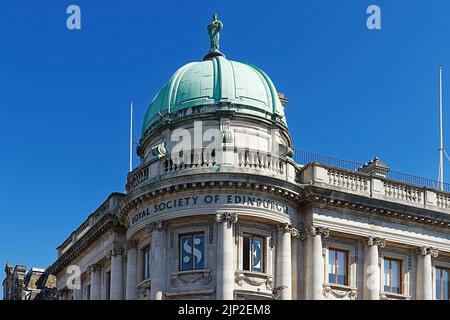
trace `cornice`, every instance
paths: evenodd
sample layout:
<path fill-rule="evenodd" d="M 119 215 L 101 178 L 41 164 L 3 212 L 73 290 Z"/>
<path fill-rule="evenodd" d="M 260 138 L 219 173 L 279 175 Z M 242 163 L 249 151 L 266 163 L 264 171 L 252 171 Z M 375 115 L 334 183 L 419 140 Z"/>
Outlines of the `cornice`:
<path fill-rule="evenodd" d="M 372 198 L 351 194 L 314 186 L 306 186 L 301 196 L 303 203 L 309 203 L 317 206 L 320 208 L 334 208 L 350 210 L 372 217 L 376 214 L 378 218 L 388 221 L 396 220 L 398 222 L 402 223 L 406 222 L 418 226 L 441 230 L 450 230 L 450 214 L 436 212 L 422 208 L 414 207 L 379 199 Z"/>
<path fill-rule="evenodd" d="M 237 191 L 242 190 L 253 192 L 258 191 L 263 192 L 284 198 L 289 201 L 294 205 L 300 201 L 301 187 L 293 183 L 278 178 L 267 176 L 244 173 L 230 172 L 223 172 L 221 173 L 199 174 L 185 175 L 163 179 L 154 182 L 146 185 L 128 194 L 119 205 L 118 212 L 119 222 L 124 223 L 129 211 L 137 207 L 146 202 L 168 194 L 174 194 L 181 191 L 204 190 L 211 190 L 232 189 Z M 230 180 L 230 175 L 237 178 Z"/>
<path fill-rule="evenodd" d="M 46 272 L 55 275 L 59 273 L 66 267 L 72 263 L 75 259 L 81 255 L 92 245 L 105 234 L 109 231 L 124 232 L 125 234 L 125 227 L 118 222 L 116 215 L 112 214 L 106 214 L 80 239 L 70 248 L 55 261 L 51 266 L 47 268 Z"/>

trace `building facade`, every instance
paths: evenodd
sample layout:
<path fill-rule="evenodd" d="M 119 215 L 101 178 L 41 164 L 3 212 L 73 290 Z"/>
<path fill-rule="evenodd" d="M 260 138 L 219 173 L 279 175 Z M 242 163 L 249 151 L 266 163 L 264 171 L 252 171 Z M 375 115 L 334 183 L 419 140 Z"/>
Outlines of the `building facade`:
<path fill-rule="evenodd" d="M 57 277 L 58 299 L 92 300 L 101 299 L 161 300 L 168 299 L 366 299 L 449 299 L 450 241 L 450 193 L 435 188 L 425 180 L 410 181 L 402 176 L 394 178 L 387 166 L 376 158 L 362 166 L 353 168 L 323 158 L 312 161 L 294 161 L 294 152 L 284 110 L 287 100 L 276 88 L 268 75 L 255 66 L 229 60 L 219 50 L 219 35 L 223 26 L 216 16 L 208 28 L 212 48 L 202 61 L 189 63 L 179 69 L 153 99 L 146 113 L 137 153 L 140 165 L 128 174 L 125 193 L 114 193 L 58 247 L 58 258 L 46 271 Z"/>
<path fill-rule="evenodd" d="M 27 267 L 23 265 L 17 265 L 12 267 L 8 262 L 5 267 L 5 278 L 2 283 L 3 291 L 3 300 L 30 300 L 39 299 L 40 296 L 46 295 L 50 297 L 52 292 L 56 292 L 56 277 L 52 275 L 47 274 L 44 269 L 36 268 L 27 269 Z"/>

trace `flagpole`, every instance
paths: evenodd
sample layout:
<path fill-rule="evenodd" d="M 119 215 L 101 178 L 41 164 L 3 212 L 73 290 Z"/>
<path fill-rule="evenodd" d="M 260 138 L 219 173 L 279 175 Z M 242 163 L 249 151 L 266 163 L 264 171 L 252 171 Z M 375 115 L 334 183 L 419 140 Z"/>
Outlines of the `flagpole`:
<path fill-rule="evenodd" d="M 130 108 L 130 141 L 129 160 L 129 171 L 130 173 L 133 169 L 133 101 L 131 101 Z"/>
<path fill-rule="evenodd" d="M 442 95 L 442 67 L 439 67 L 439 104 L 440 112 L 439 110 L 440 116 L 440 146 L 439 151 L 440 155 L 439 176 L 439 190 L 443 190 L 444 179 L 443 168 L 443 150 L 444 152 L 443 145 L 443 116 Z"/>

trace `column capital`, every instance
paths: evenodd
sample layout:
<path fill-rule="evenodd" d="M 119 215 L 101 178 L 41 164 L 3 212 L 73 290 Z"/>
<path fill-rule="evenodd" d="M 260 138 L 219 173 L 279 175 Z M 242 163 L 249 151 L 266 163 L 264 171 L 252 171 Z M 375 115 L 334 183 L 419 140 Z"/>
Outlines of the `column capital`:
<path fill-rule="evenodd" d="M 438 257 L 439 253 L 439 250 L 435 248 L 430 247 L 426 247 L 424 246 L 420 248 L 417 248 L 416 250 L 416 254 L 419 255 L 425 256 L 430 255 L 435 258 Z"/>
<path fill-rule="evenodd" d="M 110 254 L 113 258 L 113 256 L 123 255 L 124 253 L 124 248 L 122 246 L 116 245 L 115 247 L 114 245 L 110 252 Z"/>
<path fill-rule="evenodd" d="M 128 241 L 126 246 L 128 250 L 129 249 L 132 248 L 137 248 L 138 246 L 138 242 L 136 241 Z"/>
<path fill-rule="evenodd" d="M 96 272 L 101 270 L 101 266 L 98 264 L 93 264 L 89 265 L 89 270 L 91 273 Z"/>
<path fill-rule="evenodd" d="M 329 235 L 329 228 L 318 226 L 312 225 L 307 227 L 306 227 L 302 233 L 301 238 L 303 240 L 304 240 L 309 236 L 320 236 L 323 238 L 327 238 Z"/>
<path fill-rule="evenodd" d="M 294 228 L 291 223 L 282 223 L 284 224 L 279 224 L 276 228 L 277 231 L 281 231 L 285 233 L 290 233 L 294 238 L 298 238 L 300 234 L 297 228 Z"/>
<path fill-rule="evenodd" d="M 235 213 L 226 212 L 222 213 L 217 213 L 215 218 L 216 222 L 220 223 L 225 222 L 236 223 L 238 220 L 238 215 Z"/>
<path fill-rule="evenodd" d="M 152 222 L 144 226 L 147 232 L 148 233 L 152 233 L 153 231 L 157 231 L 166 230 L 168 226 L 167 222 L 163 221 L 154 221 L 156 222 Z"/>
<path fill-rule="evenodd" d="M 386 244 L 386 243 L 385 239 L 377 237 L 368 237 L 367 239 L 363 239 L 363 241 L 365 245 L 370 247 L 373 246 L 377 246 L 380 248 L 384 248 Z"/>

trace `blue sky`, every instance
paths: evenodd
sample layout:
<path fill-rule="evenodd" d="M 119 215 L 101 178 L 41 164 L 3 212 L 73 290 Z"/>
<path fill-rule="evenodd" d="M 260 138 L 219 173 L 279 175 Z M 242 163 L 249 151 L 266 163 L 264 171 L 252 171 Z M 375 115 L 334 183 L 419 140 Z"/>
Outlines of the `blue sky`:
<path fill-rule="evenodd" d="M 221 35 L 221 49 L 230 59 L 256 64 L 270 75 L 279 91 L 284 92 L 290 101 L 287 107 L 288 125 L 297 148 L 363 162 L 377 155 L 396 170 L 436 179 L 438 166 L 438 65 L 444 67 L 444 115 L 447 120 L 450 108 L 450 29 L 448 23 L 450 1 L 381 0 L 247 1 L 225 0 L 157 1 L 108 1 L 104 0 L 40 1 L 3 1 L 0 6 L 0 263 L 2 269 L 8 259 L 12 264 L 46 267 L 55 259 L 57 246 L 113 191 L 123 191 L 128 167 L 128 123 L 130 98 L 135 100 L 137 130 L 134 139 L 139 140 L 140 125 L 147 105 L 176 69 L 187 62 L 201 60 L 210 45 L 205 27 L 216 10 L 225 27 Z M 79 5 L 82 13 L 82 30 L 70 32 L 66 27 L 66 8 L 71 4 Z M 366 29 L 366 9 L 371 4 L 379 4 L 382 14 L 382 29 L 373 31 Z M 450 143 L 450 124 L 444 138 Z M 447 163 L 446 179 L 450 180 L 450 167 Z"/>

